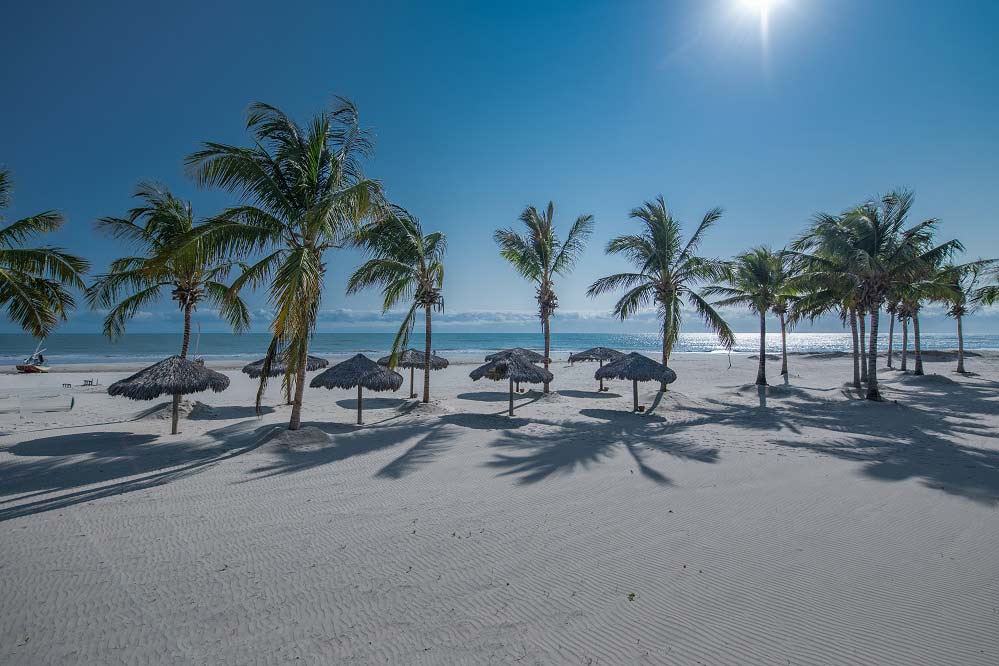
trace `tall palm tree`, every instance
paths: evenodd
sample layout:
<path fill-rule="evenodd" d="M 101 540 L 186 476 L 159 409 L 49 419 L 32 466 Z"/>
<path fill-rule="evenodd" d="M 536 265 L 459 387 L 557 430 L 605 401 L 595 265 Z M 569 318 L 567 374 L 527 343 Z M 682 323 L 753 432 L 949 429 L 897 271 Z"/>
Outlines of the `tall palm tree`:
<path fill-rule="evenodd" d="M 418 309 L 424 309 L 425 333 L 423 402 L 430 403 L 430 372 L 432 348 L 432 310 L 443 308 L 442 290 L 444 274 L 443 260 L 446 250 L 446 237 L 441 231 L 424 235 L 420 221 L 400 207 L 392 206 L 384 216 L 360 231 L 357 242 L 368 250 L 373 256 L 353 273 L 348 282 L 347 293 L 354 293 L 374 285 L 382 285 L 384 313 L 405 299 L 411 299 L 412 303 L 393 342 L 390 366 L 394 366 L 399 353 L 408 347 L 408 341 L 414 326 Z"/>
<path fill-rule="evenodd" d="M 242 289 L 266 284 L 275 314 L 270 327 L 272 336 L 256 396 L 259 407 L 272 360 L 281 349 L 287 363 L 285 382 L 294 384 L 294 400 L 288 429 L 299 429 L 309 346 L 319 313 L 326 271 L 325 252 L 345 246 L 360 225 L 379 205 L 381 199 L 379 183 L 363 176 L 362 160 L 374 151 L 367 131 L 359 128 L 357 109 L 343 98 L 334 107 L 313 117 L 305 128 L 271 104 L 255 103 L 250 108 L 246 126 L 253 139 L 252 146 L 242 147 L 209 142 L 186 159 L 189 171 L 200 186 L 214 186 L 241 194 L 246 204 L 227 209 L 190 238 L 190 242 L 201 244 L 217 257 L 242 257 L 255 254 L 255 261 L 236 278 L 229 289 L 234 296 Z"/>
<path fill-rule="evenodd" d="M 784 298 L 783 291 L 787 289 L 787 282 L 784 257 L 764 245 L 749 250 L 737 256 L 734 261 L 727 264 L 722 274 L 722 284 L 708 286 L 703 291 L 706 296 L 718 296 L 723 297 L 713 303 L 717 306 L 730 306 L 737 305 L 746 306 L 760 317 L 760 344 L 758 370 L 756 385 L 764 386 L 768 384 L 766 376 L 766 317 Z"/>
<path fill-rule="evenodd" d="M 235 265 L 227 261 L 215 262 L 195 245 L 182 252 L 177 247 L 197 226 L 191 204 L 174 196 L 163 186 L 152 183 L 141 183 L 133 196 L 143 203 L 130 210 L 125 218 L 105 217 L 97 221 L 97 229 L 111 236 L 130 242 L 140 253 L 113 261 L 108 272 L 97 276 L 85 294 L 91 307 L 110 308 L 103 325 L 103 332 L 110 339 L 115 339 L 124 333 L 127 322 L 144 307 L 158 300 L 168 290 L 181 312 L 183 320 L 183 333 L 180 356 L 186 359 L 189 348 L 192 317 L 199 303 L 204 302 L 215 308 L 236 332 L 244 331 L 249 325 L 249 312 L 240 298 L 230 298 L 227 285 L 223 282 Z M 172 433 L 177 434 L 180 395 L 173 395 Z"/>
<path fill-rule="evenodd" d="M 550 320 L 558 306 L 558 300 L 554 288 L 554 276 L 564 276 L 570 272 L 584 249 L 585 243 L 593 228 L 593 215 L 580 215 L 573 224 L 563 242 L 555 232 L 554 223 L 554 204 L 550 202 L 542 212 L 533 206 L 528 206 L 521 214 L 519 218 L 526 228 L 526 235 L 521 235 L 509 228 L 495 230 L 494 238 L 500 248 L 500 253 L 523 277 L 536 285 L 536 296 L 544 338 L 544 367 L 548 369 L 550 362 Z M 549 393 L 550 384 L 546 381 L 543 388 L 544 393 Z"/>
<path fill-rule="evenodd" d="M 794 259 L 793 255 L 785 249 L 776 254 L 780 262 L 780 270 L 775 275 L 775 300 L 772 310 L 778 319 L 781 330 L 782 352 L 782 363 L 780 375 L 787 381 L 789 376 L 787 346 L 787 331 L 797 322 L 794 306 L 798 300 L 799 292 L 798 281 L 801 275 L 802 263 Z"/>
<path fill-rule="evenodd" d="M 60 229 L 64 221 L 63 216 L 54 210 L 46 211 L 6 224 L 2 211 L 10 205 L 12 187 L 9 170 L 0 168 L 0 259 L 0 307 L 6 308 L 8 317 L 26 332 L 37 338 L 43 338 L 50 334 L 60 320 L 65 321 L 69 312 L 76 306 L 70 288 L 81 289 L 85 287 L 82 276 L 90 267 L 86 260 L 66 252 L 61 248 L 52 246 L 24 247 L 25 242 L 35 236 Z"/>
<path fill-rule="evenodd" d="M 598 279 L 588 289 L 588 296 L 593 296 L 622 289 L 626 290 L 614 307 L 613 314 L 624 321 L 646 307 L 655 306 L 662 321 L 663 344 L 662 349 L 662 363 L 667 364 L 673 347 L 679 336 L 684 303 L 688 302 L 699 314 L 708 328 L 715 332 L 724 346 L 729 349 L 734 343 L 734 334 L 721 316 L 694 288 L 697 283 L 717 279 L 722 272 L 723 264 L 719 261 L 702 257 L 696 254 L 705 233 L 721 217 L 722 209 L 716 208 L 708 212 L 689 239 L 683 242 L 681 224 L 671 215 L 661 194 L 653 201 L 649 201 L 631 211 L 630 217 L 639 221 L 642 226 L 640 233 L 621 235 L 611 240 L 606 247 L 606 253 L 623 255 L 637 267 L 638 272 L 619 273 Z M 660 390 L 667 390 L 664 382 Z"/>

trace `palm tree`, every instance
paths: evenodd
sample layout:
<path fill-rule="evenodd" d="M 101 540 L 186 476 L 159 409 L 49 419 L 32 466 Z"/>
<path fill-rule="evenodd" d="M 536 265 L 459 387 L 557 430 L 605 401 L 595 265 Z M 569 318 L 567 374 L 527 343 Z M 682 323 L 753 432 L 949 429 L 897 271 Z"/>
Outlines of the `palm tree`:
<path fill-rule="evenodd" d="M 788 287 L 785 269 L 785 258 L 764 245 L 749 250 L 737 256 L 734 261 L 726 265 L 721 277 L 725 284 L 711 285 L 704 289 L 704 294 L 708 296 L 722 296 L 720 300 L 715 301 L 714 305 L 723 307 L 737 305 L 748 306 L 750 310 L 758 315 L 760 320 L 760 344 L 758 372 L 755 384 L 765 387 L 768 383 L 766 376 L 766 317 L 785 297 L 782 292 Z"/>
<path fill-rule="evenodd" d="M 143 204 L 130 210 L 125 218 L 107 217 L 98 220 L 97 229 L 113 237 L 131 242 L 139 250 L 139 254 L 120 258 L 112 262 L 109 272 L 97 276 L 85 293 L 91 308 L 110 308 L 103 325 L 103 333 L 111 340 L 124 334 L 127 321 L 144 307 L 156 301 L 168 290 L 182 313 L 183 333 L 180 356 L 186 359 L 189 348 L 192 316 L 199 303 L 204 302 L 214 307 L 236 332 L 244 331 L 249 325 L 249 312 L 240 298 L 230 298 L 227 285 L 222 282 L 234 267 L 231 261 L 214 262 L 195 245 L 182 252 L 177 251 L 178 246 L 197 226 L 191 204 L 174 196 L 162 186 L 152 183 L 140 183 L 134 195 Z M 173 395 L 172 433 L 177 434 L 180 395 Z"/>
<path fill-rule="evenodd" d="M 36 338 L 43 338 L 50 334 L 60 320 L 65 321 L 69 311 L 76 307 L 70 288 L 81 289 L 85 287 L 82 276 L 89 268 L 89 263 L 82 258 L 66 253 L 62 248 L 49 246 L 24 247 L 25 242 L 35 236 L 60 229 L 64 221 L 64 217 L 53 209 L 15 221 L 0 228 L 0 307 L 6 307 L 9 319 Z M 2 211 L 10 205 L 12 187 L 9 170 L 0 168 L 0 226 L 5 222 Z"/>
<path fill-rule="evenodd" d="M 949 264 L 939 269 L 936 282 L 941 283 L 937 298 L 948 306 L 947 315 L 957 320 L 958 354 L 956 373 L 966 374 L 964 360 L 963 319 L 978 310 L 988 298 L 989 288 L 982 285 L 982 281 L 987 273 L 999 260 L 991 260 L 980 260 L 959 265 Z"/>
<path fill-rule="evenodd" d="M 390 367 L 394 367 L 398 354 L 407 347 L 418 309 L 423 309 L 425 316 L 425 337 L 423 403 L 430 403 L 430 372 L 432 348 L 432 310 L 443 308 L 442 290 L 444 274 L 443 258 L 446 251 L 446 236 L 439 231 L 424 236 L 419 220 L 400 207 L 393 206 L 385 216 L 360 231 L 357 242 L 368 249 L 373 257 L 356 270 L 348 281 L 347 294 L 354 293 L 374 285 L 382 285 L 383 311 L 387 311 L 405 299 L 412 299 L 412 304 L 405 316 L 393 343 L 391 354 Z"/>
<path fill-rule="evenodd" d="M 924 276 L 944 258 L 962 247 L 956 239 L 933 247 L 932 238 L 938 220 L 928 219 L 907 228 L 907 220 L 913 201 L 913 194 L 906 190 L 897 190 L 857 207 L 837 218 L 822 217 L 811 230 L 809 244 L 823 248 L 825 254 L 847 258 L 840 267 L 841 273 L 830 277 L 857 285 L 857 305 L 861 319 L 870 314 L 870 338 L 867 347 L 867 400 L 880 400 L 877 373 L 877 349 L 880 311 L 886 299 Z M 919 355 L 917 342 L 917 366 Z"/>
<path fill-rule="evenodd" d="M 500 247 L 500 253 L 523 277 L 536 285 L 536 296 L 544 338 L 544 368 L 548 370 L 550 362 L 550 320 L 558 306 L 558 300 L 554 288 L 555 275 L 563 276 L 569 273 L 585 247 L 585 242 L 593 229 L 593 215 L 580 215 L 570 229 L 563 243 L 556 233 L 554 226 L 554 205 L 550 201 L 546 209 L 540 211 L 529 205 L 521 214 L 519 218 L 526 228 L 527 234 L 522 236 L 509 228 L 495 230 L 494 239 Z M 550 384 L 547 380 L 542 387 L 545 394 L 549 392 Z"/>
<path fill-rule="evenodd" d="M 894 333 L 895 322 L 899 315 L 900 302 L 896 294 L 892 291 L 887 297 L 885 309 L 889 319 L 888 347 L 887 354 L 887 362 L 886 367 L 890 369 L 894 367 L 893 363 Z"/>
<path fill-rule="evenodd" d="M 257 393 L 258 408 L 266 384 L 270 363 L 281 349 L 287 364 L 285 383 L 294 383 L 294 401 L 288 429 L 299 429 L 309 346 L 317 321 L 327 267 L 323 257 L 328 250 L 340 248 L 350 241 L 360 224 L 380 205 L 380 184 L 363 176 L 361 161 L 374 150 L 367 131 L 359 128 L 357 109 L 342 98 L 336 106 L 315 116 L 304 128 L 276 107 L 261 103 L 251 105 L 246 125 L 254 144 L 244 147 L 209 142 L 185 160 L 191 174 L 200 186 L 215 186 L 240 193 L 247 204 L 229 208 L 190 237 L 190 243 L 200 243 L 216 257 L 236 257 L 264 253 L 235 279 L 229 291 L 234 295 L 247 286 L 267 285 L 275 315 L 270 327 L 272 335 Z"/>
<path fill-rule="evenodd" d="M 797 319 L 794 315 L 794 306 L 797 302 L 799 293 L 797 283 L 801 274 L 801 262 L 794 260 L 793 255 L 785 249 L 777 254 L 780 261 L 780 270 L 775 276 L 775 301 L 772 310 L 778 317 L 781 330 L 782 352 L 782 365 L 780 374 L 787 381 L 789 376 L 787 346 L 787 330 L 795 324 Z"/>
<path fill-rule="evenodd" d="M 642 226 L 641 233 L 621 235 L 611 240 L 605 249 L 608 254 L 622 254 L 637 267 L 638 272 L 620 273 L 600 278 L 591 285 L 587 293 L 593 296 L 622 289 L 626 290 L 614 307 L 613 314 L 624 321 L 644 308 L 655 305 L 662 320 L 663 345 L 662 362 L 666 365 L 681 328 L 683 306 L 686 301 L 700 314 L 707 327 L 717 334 L 722 344 L 729 349 L 734 343 L 734 334 L 721 316 L 693 287 L 699 282 L 714 280 L 722 274 L 722 262 L 698 256 L 696 252 L 705 233 L 722 215 L 721 209 L 715 208 L 708 212 L 689 239 L 683 243 L 681 225 L 670 213 L 661 194 L 657 199 L 631 211 L 630 218 L 639 220 Z M 664 382 L 660 390 L 667 390 Z"/>

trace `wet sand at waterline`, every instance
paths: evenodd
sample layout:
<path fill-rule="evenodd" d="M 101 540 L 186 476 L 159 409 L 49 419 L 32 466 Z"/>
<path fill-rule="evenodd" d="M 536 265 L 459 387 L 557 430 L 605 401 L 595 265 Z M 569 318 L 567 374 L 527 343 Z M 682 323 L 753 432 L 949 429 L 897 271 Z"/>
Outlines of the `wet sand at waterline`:
<path fill-rule="evenodd" d="M 254 417 L 255 383 L 233 369 L 228 391 L 196 395 L 178 436 L 168 436 L 167 400 L 141 403 L 106 396 L 106 385 L 131 373 L 122 367 L 80 368 L 43 377 L 0 375 L 0 402 L 24 410 L 1 414 L 0 461 L 0 664 L 802 664 L 995 665 L 999 655 L 999 358 L 986 352 L 967 361 L 973 376 L 955 376 L 951 359 L 928 361 L 924 378 L 883 370 L 884 404 L 849 398 L 850 357 L 792 356 L 790 386 L 780 386 L 779 363 L 769 363 L 771 389 L 757 392 L 753 358 L 683 354 L 670 363 L 680 377 L 660 399 L 653 384 L 640 386 L 648 415 L 631 414 L 631 384 L 611 381 L 608 393 L 596 393 L 595 364 L 553 364 L 556 395 L 520 394 L 515 417 L 505 417 L 507 384 L 469 380 L 470 362 L 433 374 L 434 403 L 426 407 L 407 400 L 409 376 L 398 393 L 365 394 L 365 427 L 355 427 L 355 393 L 307 388 L 303 431 L 290 436 L 281 429 L 291 409 L 280 404 L 280 382 L 271 383 L 263 417 Z"/>

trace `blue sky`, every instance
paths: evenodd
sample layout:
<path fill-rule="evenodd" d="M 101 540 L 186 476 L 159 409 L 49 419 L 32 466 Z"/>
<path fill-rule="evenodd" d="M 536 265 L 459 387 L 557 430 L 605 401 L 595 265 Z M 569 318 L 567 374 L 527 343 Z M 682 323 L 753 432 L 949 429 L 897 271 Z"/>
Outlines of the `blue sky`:
<path fill-rule="evenodd" d="M 378 143 L 367 173 L 383 182 L 391 199 L 449 236 L 446 296 L 448 330 L 522 330 L 533 327 L 533 291 L 499 257 L 490 236 L 495 228 L 513 224 L 522 207 L 554 200 L 563 226 L 585 211 L 596 216 L 596 232 L 575 273 L 559 282 L 562 330 L 623 331 L 605 315 L 613 299 L 586 299 L 585 288 L 596 277 L 624 268 L 623 260 L 602 254 L 607 239 L 633 227 L 628 210 L 662 192 L 679 218 L 691 225 L 713 205 L 727 212 L 703 246 L 704 253 L 724 258 L 760 242 L 781 247 L 817 211 L 837 211 L 900 184 L 917 191 L 916 218 L 940 217 L 943 235 L 963 238 L 971 256 L 999 256 L 999 232 L 993 199 L 999 180 L 999 47 L 994 37 L 999 7 L 993 2 L 894 0 L 780 0 L 770 13 L 768 46 L 762 45 L 759 16 L 738 0 L 661 0 L 657 2 L 357 3 L 237 3 L 23 3 L 5 8 L 0 31 L 0 90 L 0 162 L 13 170 L 16 192 L 10 218 L 56 206 L 70 221 L 53 241 L 86 255 L 100 271 L 122 248 L 92 232 L 95 218 L 124 212 L 136 182 L 155 178 L 190 200 L 204 217 L 235 201 L 229 195 L 197 189 L 183 174 L 182 158 L 204 140 L 244 143 L 244 109 L 256 99 L 275 104 L 303 120 L 339 94 L 353 99 Z M 322 330 L 384 329 L 374 292 L 346 299 L 341 286 L 360 257 L 345 251 L 331 256 Z M 135 322 L 134 331 L 173 325 L 173 305 L 167 300 Z M 999 317 L 992 312 L 967 323 L 969 333 L 999 333 Z M 100 316 L 81 311 L 64 331 L 97 332 Z M 738 330 L 754 330 L 749 316 L 732 312 Z M 929 317 L 927 328 L 950 331 L 951 323 Z M 652 331 L 648 317 L 626 328 Z M 200 314 L 206 331 L 215 328 L 211 313 Z M 248 299 L 262 312 L 266 304 L 258 294 Z"/>

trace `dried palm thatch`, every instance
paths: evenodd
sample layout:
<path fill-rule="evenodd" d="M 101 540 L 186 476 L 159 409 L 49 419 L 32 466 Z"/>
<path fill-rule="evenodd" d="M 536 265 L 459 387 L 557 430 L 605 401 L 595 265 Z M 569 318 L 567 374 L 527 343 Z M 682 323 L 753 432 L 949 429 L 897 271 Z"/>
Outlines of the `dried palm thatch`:
<path fill-rule="evenodd" d="M 610 348 L 602 347 L 595 347 L 569 356 L 570 365 L 576 362 L 583 361 L 598 361 L 602 368 L 605 361 L 613 361 L 625 355 L 621 352 Z M 604 392 L 605 389 L 602 377 L 599 381 L 599 392 Z"/>
<path fill-rule="evenodd" d="M 262 358 L 243 367 L 241 371 L 245 374 L 254 379 L 258 379 L 263 373 L 263 367 L 266 359 Z M 272 360 L 268 376 L 275 377 L 285 375 L 287 371 L 287 364 L 280 354 Z M 313 371 L 325 368 L 330 364 L 327 360 L 316 356 L 308 355 L 307 360 L 307 371 Z"/>
<path fill-rule="evenodd" d="M 639 411 L 638 398 L 638 381 L 655 381 L 667 384 L 674 382 L 677 377 L 675 372 L 666 366 L 642 354 L 636 353 L 629 353 L 598 369 L 595 374 L 597 380 L 614 379 L 629 380 L 633 382 L 634 411 Z"/>
<path fill-rule="evenodd" d="M 414 369 L 423 369 L 425 365 L 425 351 L 420 351 L 410 348 L 398 354 L 396 360 L 396 366 L 410 369 L 410 398 L 416 398 L 414 382 Z M 450 361 L 433 353 L 430 359 L 430 370 L 435 371 L 442 370 L 448 367 Z M 390 355 L 381 358 L 376 362 L 382 366 L 389 367 L 392 357 Z"/>
<path fill-rule="evenodd" d="M 358 354 L 353 357 L 329 368 L 315 377 L 309 384 L 314 388 L 339 388 L 348 389 L 356 387 L 358 392 L 357 403 L 358 416 L 357 421 L 358 426 L 363 424 L 362 409 L 362 392 L 365 388 L 375 391 L 395 391 L 401 387 L 403 380 L 402 376 L 395 372 L 379 365 L 374 361 L 362 354 Z"/>
<path fill-rule="evenodd" d="M 210 390 L 220 392 L 228 388 L 230 381 L 227 376 L 209 369 L 203 365 L 175 355 L 157 363 L 109 386 L 108 394 L 112 396 L 121 396 L 136 400 L 151 400 L 163 395 L 173 395 L 172 434 L 177 434 L 180 396 Z"/>
<path fill-rule="evenodd" d="M 522 348 L 513 348 L 500 351 L 485 357 L 484 361 L 492 361 L 512 354 L 516 354 L 522 356 L 531 363 L 539 363 L 544 362 L 545 358 L 542 354 L 534 351 Z"/>
<path fill-rule="evenodd" d="M 552 373 L 545 369 L 535 365 L 522 355 L 518 353 L 511 353 L 496 358 L 477 368 L 470 373 L 470 377 L 475 381 L 484 377 L 497 381 L 505 379 L 509 380 L 509 414 L 513 416 L 514 383 L 531 383 L 535 384 L 551 382 L 553 378 Z"/>

